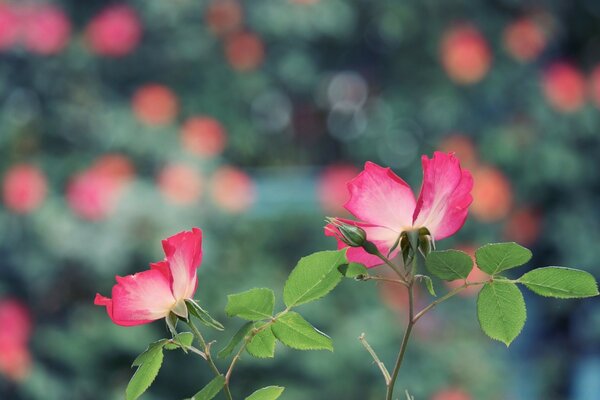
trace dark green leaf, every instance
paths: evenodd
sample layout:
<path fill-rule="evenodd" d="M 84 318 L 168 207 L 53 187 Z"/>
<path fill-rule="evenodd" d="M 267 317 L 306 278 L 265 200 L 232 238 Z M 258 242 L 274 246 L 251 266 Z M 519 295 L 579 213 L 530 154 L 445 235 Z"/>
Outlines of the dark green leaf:
<path fill-rule="evenodd" d="M 321 349 L 333 351 L 333 346 L 330 338 L 326 335 L 315 328 L 296 312 L 288 312 L 278 318 L 272 326 L 272 330 L 277 339 L 287 346 L 300 350 L 317 350 Z"/>
<path fill-rule="evenodd" d="M 217 354 L 218 358 L 224 358 L 230 355 L 246 336 L 250 331 L 253 327 L 253 322 L 248 322 L 242 326 L 235 334 L 231 339 L 227 345 Z"/>
<path fill-rule="evenodd" d="M 473 267 L 473 262 L 471 257 L 467 254 L 461 251 L 455 250 L 446 250 L 444 251 L 434 251 L 429 254 L 426 259 L 426 266 L 428 271 L 433 275 L 441 279 L 448 281 L 459 279 L 466 279 Z"/>
<path fill-rule="evenodd" d="M 478 267 L 483 271 L 491 275 L 497 274 L 505 270 L 517 267 L 526 263 L 531 259 L 532 255 L 530 250 L 513 242 L 506 243 L 496 243 L 486 245 L 476 250 L 476 259 Z"/>
<path fill-rule="evenodd" d="M 270 326 L 263 329 L 253 336 L 251 340 L 247 343 L 246 349 L 248 353 L 255 357 L 260 358 L 270 358 L 274 357 L 276 339 L 272 331 Z M 264 324 L 258 324 L 254 327 L 259 330 Z"/>
<path fill-rule="evenodd" d="M 349 262 L 346 257 L 346 249 L 336 251 L 325 251 L 312 254 L 301 259 L 291 273 L 285 284 L 283 294 L 284 302 L 287 307 L 294 307 L 323 297 L 337 286 L 341 280 L 342 274 L 338 271 L 338 267 Z"/>
<path fill-rule="evenodd" d="M 147 351 L 146 355 L 143 359 L 129 383 L 126 389 L 126 400 L 135 400 L 141 396 L 151 385 L 158 373 L 162 364 L 163 358 L 163 346 L 156 346 Z"/>
<path fill-rule="evenodd" d="M 216 320 L 205 310 L 194 300 L 190 299 L 187 299 L 186 302 L 187 307 L 190 314 L 196 317 L 199 321 L 205 325 L 221 331 L 224 329 L 223 325 L 218 321 Z"/>
<path fill-rule="evenodd" d="M 245 400 L 275 400 L 279 398 L 285 388 L 277 386 L 269 386 L 264 388 L 263 388 L 256 391 L 246 398 Z"/>
<path fill-rule="evenodd" d="M 479 294 L 477 302 L 477 310 L 479 322 L 482 329 L 490 338 L 501 341 L 508 346 L 518 335 L 521 331 L 524 325 L 526 318 L 526 309 L 523 297 L 520 291 L 516 285 L 512 283 L 502 282 L 492 282 L 485 284 Z"/>
<path fill-rule="evenodd" d="M 599 294 L 597 284 L 595 278 L 587 272 L 575 269 L 560 267 L 547 267 L 535 269 L 523 275 L 518 281 L 537 294 L 543 296 L 567 299 L 570 298 L 580 298 L 596 296 Z"/>
<path fill-rule="evenodd" d="M 219 375 L 213 379 L 201 390 L 193 396 L 191 400 L 210 400 L 217 396 L 217 395 L 223 388 L 225 384 L 225 378 L 223 375 Z"/>
<path fill-rule="evenodd" d="M 164 347 L 171 340 L 167 339 L 162 339 L 152 343 L 148 346 L 144 352 L 140 353 L 132 363 L 132 367 L 141 365 L 143 363 L 148 359 L 154 357 L 156 349 Z"/>
<path fill-rule="evenodd" d="M 275 300 L 274 293 L 271 289 L 265 288 L 256 288 L 237 294 L 228 295 L 228 302 L 226 308 L 226 312 L 228 316 L 237 316 L 248 320 L 255 321 L 272 317 L 274 308 L 274 302 Z"/>

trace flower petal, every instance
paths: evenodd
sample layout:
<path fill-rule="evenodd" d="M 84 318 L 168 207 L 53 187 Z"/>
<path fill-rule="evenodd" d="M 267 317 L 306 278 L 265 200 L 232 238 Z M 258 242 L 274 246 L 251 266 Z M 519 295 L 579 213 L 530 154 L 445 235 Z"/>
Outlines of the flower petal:
<path fill-rule="evenodd" d="M 340 218 L 339 218 L 337 219 L 341 222 L 359 227 L 365 230 L 368 240 L 374 244 L 382 254 L 387 255 L 390 249 L 397 240 L 399 233 L 388 228 Z M 349 261 L 364 264 L 367 268 L 371 268 L 383 264 L 382 260 L 375 256 L 368 253 L 361 247 L 350 247 L 337 238 L 338 233 L 336 227 L 332 224 L 328 224 L 325 228 L 325 235 L 336 237 L 338 244 L 338 249 L 349 247 L 346 254 Z M 398 252 L 397 248 L 391 255 L 392 259 Z"/>
<path fill-rule="evenodd" d="M 160 270 L 153 269 L 122 277 L 116 277 L 117 283 L 112 290 L 112 299 L 97 294 L 94 303 L 106 307 L 109 316 L 117 325 L 130 326 L 144 324 L 167 316 L 175 302 L 169 281 Z"/>
<path fill-rule="evenodd" d="M 351 197 L 344 207 L 357 218 L 368 223 L 392 229 L 399 233 L 403 230 L 411 228 L 413 220 L 413 213 L 415 209 L 415 200 L 413 192 L 406 182 L 392 172 L 390 168 L 384 168 L 371 162 L 367 162 L 364 169 L 358 176 L 348 183 L 348 187 Z"/>
<path fill-rule="evenodd" d="M 177 300 L 192 298 L 195 292 L 197 284 L 197 276 L 196 271 L 201 262 L 202 256 L 202 234 L 201 230 L 193 227 L 192 231 L 187 231 L 181 232 L 163 241 L 163 246 L 172 277 L 172 288 L 173 294 Z"/>
<path fill-rule="evenodd" d="M 468 208 L 472 201 L 471 191 L 473 186 L 473 179 L 469 171 L 461 169 L 460 162 L 454 155 L 440 152 L 435 152 L 432 159 L 428 159 L 426 155 L 422 157 L 423 171 L 423 183 L 414 214 L 414 227 L 427 227 L 436 240 L 441 240 L 454 234 L 464 225 L 468 212 Z"/>

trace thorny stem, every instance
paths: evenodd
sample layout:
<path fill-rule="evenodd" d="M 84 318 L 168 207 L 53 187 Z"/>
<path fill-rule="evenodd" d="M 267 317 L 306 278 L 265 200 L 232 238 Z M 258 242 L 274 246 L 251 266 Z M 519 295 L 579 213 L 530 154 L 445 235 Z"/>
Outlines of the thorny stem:
<path fill-rule="evenodd" d="M 218 376 L 222 375 L 212 358 L 210 350 L 210 343 L 206 342 L 201 333 L 193 323 L 190 319 L 187 323 L 190 328 L 191 328 L 192 332 L 200 344 L 203 350 L 204 350 L 205 358 L 213 372 Z M 233 400 L 227 380 L 226 381 L 224 387 L 224 391 L 226 396 L 228 400 Z"/>
<path fill-rule="evenodd" d="M 405 286 L 409 286 L 407 282 L 403 280 L 395 279 L 380 276 L 372 275 L 365 275 L 365 276 L 359 279 L 364 281 L 371 280 L 381 281 L 386 282 L 400 284 Z"/>
<path fill-rule="evenodd" d="M 380 360 L 375 352 L 366 340 L 364 332 L 358 338 L 365 348 L 370 354 L 377 365 L 381 371 L 384 377 L 386 385 L 388 385 L 391 379 L 388 371 L 383 362 Z"/>
<path fill-rule="evenodd" d="M 393 269 L 400 278 L 400 279 L 407 287 L 408 283 L 406 279 L 406 278 L 402 273 L 398 267 L 388 258 L 382 254 L 379 250 L 374 254 L 378 257 L 386 264 Z"/>

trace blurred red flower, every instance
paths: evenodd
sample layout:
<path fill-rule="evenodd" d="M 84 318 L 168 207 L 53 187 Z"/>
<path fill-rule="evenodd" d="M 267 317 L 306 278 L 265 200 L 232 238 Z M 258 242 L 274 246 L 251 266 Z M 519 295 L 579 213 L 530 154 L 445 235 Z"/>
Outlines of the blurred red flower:
<path fill-rule="evenodd" d="M 591 97 L 595 104 L 597 108 L 600 108 L 600 65 L 597 65 L 593 70 L 590 79 L 590 93 Z"/>
<path fill-rule="evenodd" d="M 460 388 L 451 387 L 449 388 L 443 389 L 437 392 L 432 396 L 431 400 L 472 400 L 473 398 L 469 393 Z"/>
<path fill-rule="evenodd" d="M 122 186 L 119 182 L 109 175 L 98 170 L 92 168 L 75 175 L 68 185 L 66 195 L 67 201 L 73 212 L 81 218 L 93 221 L 101 220 L 107 217 L 114 211 Z"/>
<path fill-rule="evenodd" d="M 16 213 L 23 214 L 29 213 L 39 207 L 46 197 L 47 189 L 46 177 L 39 168 L 26 164 L 19 164 L 10 168 L 5 174 L 3 184 L 3 198 L 5 206 L 10 210 Z"/>
<path fill-rule="evenodd" d="M 239 2 L 235 0 L 212 0 L 208 6 L 205 13 L 205 20 L 210 30 L 217 35 L 224 35 L 238 30 L 242 26 L 243 13 L 242 8 Z"/>
<path fill-rule="evenodd" d="M 30 370 L 31 358 L 28 347 L 28 343 L 31 333 L 32 325 L 29 310 L 19 301 L 12 299 L 0 299 L 0 372 L 12 380 L 21 380 L 25 378 Z"/>
<path fill-rule="evenodd" d="M 204 185 L 201 175 L 194 169 L 186 165 L 180 164 L 171 164 L 163 168 L 158 175 L 157 183 L 160 191 L 167 200 L 172 203 L 178 205 L 188 205 L 197 202 L 201 197 Z"/>
<path fill-rule="evenodd" d="M 211 183 L 211 192 L 214 203 L 223 210 L 230 213 L 240 213 L 248 209 L 253 203 L 255 199 L 255 188 L 254 183 L 249 175 L 240 169 L 230 166 L 220 167 L 214 174 Z"/>
<path fill-rule="evenodd" d="M 22 34 L 25 47 L 32 52 L 42 55 L 50 55 L 58 53 L 65 48 L 69 41 L 71 30 L 71 25 L 70 21 L 62 9 L 50 4 L 40 4 L 42 5 L 30 6 L 23 10 Z"/>
<path fill-rule="evenodd" d="M 532 17 L 523 17 L 511 23 L 505 28 L 503 36 L 504 45 L 509 54 L 519 61 L 526 62 L 536 59 L 546 46 L 547 42 L 546 33 L 538 23 Z"/>
<path fill-rule="evenodd" d="M 137 13 L 133 8 L 125 4 L 109 5 L 91 20 L 86 28 L 85 34 L 87 42 L 91 50 L 97 54 L 104 56 L 115 57 L 122 57 L 132 52 L 137 46 L 140 41 L 142 34 L 142 25 Z"/>
<path fill-rule="evenodd" d="M 565 113 L 571 113 L 576 111 L 583 106 L 585 99 L 585 84 L 583 76 L 580 71 L 571 65 L 565 62 L 556 62 L 547 68 L 543 75 L 542 84 L 543 91 L 546 98 L 549 103 L 555 110 Z"/>
<path fill-rule="evenodd" d="M 226 42 L 226 57 L 230 65 L 235 69 L 239 71 L 250 71 L 258 68 L 263 61 L 264 57 L 264 48 L 262 40 L 255 34 L 248 32 L 242 32 L 231 35 Z"/>
<path fill-rule="evenodd" d="M 481 33 L 474 27 L 470 25 L 463 25 L 451 29 L 444 34 L 441 45 L 441 55 L 442 65 L 451 79 L 460 84 L 473 84 L 479 82 L 487 73 L 490 67 L 491 61 L 491 53 L 487 42 Z"/>
<path fill-rule="evenodd" d="M 459 133 L 455 133 L 447 136 L 441 141 L 439 147 L 441 151 L 455 154 L 457 158 L 461 160 L 461 165 L 468 169 L 472 169 L 476 167 L 478 161 L 477 150 L 471 138 L 465 135 Z"/>
<path fill-rule="evenodd" d="M 222 153 L 226 145 L 227 137 L 223 127 L 215 118 L 200 116 L 196 116 L 188 119 L 184 124 L 181 130 L 181 140 L 184 148 L 191 153 L 203 157 L 208 158 L 216 156 Z"/>
<path fill-rule="evenodd" d="M 343 206 L 350 198 L 350 194 L 348 190 L 347 184 L 359 174 L 360 170 L 352 164 L 337 164 L 328 166 L 322 171 L 318 181 L 318 199 L 323 209 L 326 213 L 336 215 L 347 212 Z"/>
<path fill-rule="evenodd" d="M 138 120 L 147 125 L 155 126 L 168 124 L 174 120 L 179 110 L 179 102 L 176 96 L 171 89 L 164 85 L 160 84 L 151 83 L 138 88 L 134 94 L 132 100 L 132 108 Z"/>
<path fill-rule="evenodd" d="M 533 244 L 540 234 L 541 222 L 541 216 L 538 211 L 528 207 L 524 207 L 513 212 L 509 217 L 504 229 L 504 236 L 509 240 L 515 241 L 526 246 Z"/>
<path fill-rule="evenodd" d="M 492 167 L 483 167 L 474 171 L 474 185 L 472 193 L 473 197 L 473 202 L 471 206 L 471 210 L 474 216 L 478 219 L 485 222 L 490 222 L 497 221 L 507 216 L 511 209 L 513 202 L 513 196 L 511 184 L 505 175 L 499 170 Z"/>

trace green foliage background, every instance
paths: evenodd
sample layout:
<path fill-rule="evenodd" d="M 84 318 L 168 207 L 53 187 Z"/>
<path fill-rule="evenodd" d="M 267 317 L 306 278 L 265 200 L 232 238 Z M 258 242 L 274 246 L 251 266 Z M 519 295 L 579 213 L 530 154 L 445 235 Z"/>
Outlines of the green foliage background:
<path fill-rule="evenodd" d="M 65 10 L 73 26 L 70 42 L 60 54 L 44 57 L 17 48 L 0 54 L 0 170 L 19 162 L 34 162 L 48 175 L 49 193 L 43 205 L 28 216 L 16 215 L 4 207 L 0 211 L 0 295 L 21 299 L 31 310 L 35 323 L 31 346 L 34 364 L 27 379 L 19 383 L 0 379 L 0 399 L 121 399 L 131 374 L 130 363 L 148 344 L 167 333 L 162 323 L 130 328 L 114 326 L 101 308 L 91 305 L 96 291 L 108 294 L 116 276 L 136 272 L 161 257 L 160 239 L 195 225 L 204 229 L 204 258 L 199 273 L 198 300 L 233 333 L 242 322 L 225 317 L 227 294 L 257 287 L 274 287 L 278 299 L 289 271 L 304 254 L 335 247 L 322 234 L 325 212 L 318 200 L 318 181 L 325 166 L 342 162 L 360 166 L 367 160 L 391 166 L 416 189 L 420 183 L 419 154 L 431 154 L 449 134 L 460 132 L 473 141 L 480 161 L 501 170 L 511 182 L 515 209 L 531 205 L 541 214 L 540 232 L 531 243 L 534 256 L 531 266 L 565 265 L 600 274 L 600 183 L 598 169 L 600 112 L 590 99 L 573 113 L 562 113 L 550 107 L 539 84 L 544 70 L 555 60 L 568 60 L 587 76 L 600 58 L 598 43 L 600 8 L 592 1 L 561 2 L 473 1 L 321 0 L 304 4 L 283 0 L 244 1 L 244 28 L 259 35 L 265 46 L 265 60 L 258 69 L 244 73 L 231 68 L 224 55 L 222 40 L 207 30 L 204 14 L 209 2 L 196 0 L 130 1 L 143 22 L 143 40 L 134 52 L 116 60 L 95 55 L 84 45 L 83 28 L 109 2 L 65 0 L 54 2 Z M 595 399 L 600 390 L 595 377 L 600 369 L 600 307 L 595 299 L 564 302 L 544 301 L 528 296 L 529 316 L 523 333 L 509 349 L 484 337 L 477 324 L 474 298 L 454 298 L 420 322 L 398 384 L 419 399 L 429 399 L 445 388 L 462 388 L 474 399 Z M 363 332 L 387 364 L 392 364 L 404 322 L 401 297 L 372 283 L 344 281 L 334 294 L 302 311 L 316 327 L 332 336 L 335 352 L 302 352 L 278 347 L 275 361 L 243 358 L 232 384 L 238 396 L 268 385 L 286 386 L 285 399 L 381 399 L 383 380 L 356 338 Z M 155 176 L 162 166 L 173 161 L 186 161 L 208 179 L 218 166 L 233 164 L 248 172 L 256 187 L 256 202 L 240 215 L 223 212 L 207 193 L 199 203 L 184 207 L 167 204 L 156 189 Z M 126 154 L 136 167 L 136 177 L 111 218 L 91 223 L 72 214 L 63 197 L 70 177 L 107 152 Z M 475 85 L 453 83 L 440 64 L 439 50 L 444 31 L 462 21 L 475 25 L 486 39 L 493 55 L 490 71 Z M 188 397 L 212 379 L 209 369 L 196 358 L 168 351 L 158 379 L 144 399 L 170 399 Z M 214 160 L 196 160 L 180 148 L 179 129 L 185 118 L 198 114 L 212 115 L 226 127 L 229 141 L 224 155 Z M 534 11 L 553 21 L 545 50 L 530 63 L 517 63 L 503 47 L 502 32 L 508 24 Z M 180 111 L 173 124 L 150 128 L 136 120 L 129 103 L 134 90 L 149 81 L 168 85 L 180 99 Z M 327 85 L 342 72 L 368 86 L 368 94 L 358 112 L 335 114 L 327 103 Z M 505 239 L 506 217 L 489 224 L 472 216 L 457 236 L 439 243 L 437 248 Z M 223 347 L 230 337 L 209 333 Z M 435 282 L 438 293 L 446 289 Z"/>

